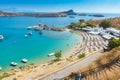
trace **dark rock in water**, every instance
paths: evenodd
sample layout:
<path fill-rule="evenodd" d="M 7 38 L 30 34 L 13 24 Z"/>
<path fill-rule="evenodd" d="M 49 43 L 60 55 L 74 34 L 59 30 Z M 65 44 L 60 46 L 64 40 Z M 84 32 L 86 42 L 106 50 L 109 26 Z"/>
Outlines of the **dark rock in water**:
<path fill-rule="evenodd" d="M 68 15 L 77 15 L 77 13 L 76 13 L 72 10 L 67 10 L 69 11 L 64 11 L 59 13 L 64 13 Z"/>
<path fill-rule="evenodd" d="M 88 16 L 99 17 L 104 17 L 104 15 L 100 14 L 93 14 L 95 15 L 90 15 Z"/>
<path fill-rule="evenodd" d="M 31 36 L 32 34 L 32 32 L 30 32 L 27 34 Z"/>
<path fill-rule="evenodd" d="M 79 16 L 86 16 L 88 15 L 84 13 L 80 13 Z"/>
<path fill-rule="evenodd" d="M 40 36 L 42 33 L 41 29 L 39 32 Z"/>

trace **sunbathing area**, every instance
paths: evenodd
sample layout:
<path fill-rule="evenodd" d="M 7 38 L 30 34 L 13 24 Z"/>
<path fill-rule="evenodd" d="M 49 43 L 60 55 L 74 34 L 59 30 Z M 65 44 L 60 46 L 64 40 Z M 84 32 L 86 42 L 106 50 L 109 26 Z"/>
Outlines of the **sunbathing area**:
<path fill-rule="evenodd" d="M 73 53 L 73 56 L 78 55 L 80 52 L 80 54 L 85 53 L 85 54 L 92 53 L 96 51 L 106 49 L 108 44 L 108 40 L 103 39 L 100 35 L 96 35 L 89 33 L 88 33 L 84 31 L 80 31 L 81 36 L 82 34 L 83 40 L 83 41 L 80 45 L 79 49 Z"/>

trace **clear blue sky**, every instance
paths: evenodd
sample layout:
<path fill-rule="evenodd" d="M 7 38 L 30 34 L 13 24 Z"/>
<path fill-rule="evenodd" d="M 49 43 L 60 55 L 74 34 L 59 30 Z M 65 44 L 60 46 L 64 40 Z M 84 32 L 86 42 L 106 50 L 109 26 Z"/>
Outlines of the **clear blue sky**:
<path fill-rule="evenodd" d="M 77 12 L 97 12 L 101 13 L 99 12 L 110 13 L 108 12 L 113 13 L 120 13 L 120 0 L 0 0 L 0 9 L 9 8 L 15 8 L 27 10 L 32 10 L 42 12 L 48 12 L 52 11 L 50 12 L 62 11 L 72 9 L 76 11 Z"/>

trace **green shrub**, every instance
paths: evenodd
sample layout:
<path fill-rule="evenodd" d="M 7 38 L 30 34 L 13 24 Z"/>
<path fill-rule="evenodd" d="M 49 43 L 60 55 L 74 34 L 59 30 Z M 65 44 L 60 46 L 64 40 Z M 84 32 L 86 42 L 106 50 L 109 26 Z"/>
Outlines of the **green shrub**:
<path fill-rule="evenodd" d="M 60 51 L 56 51 L 58 52 L 55 52 L 54 56 L 55 56 L 57 60 L 61 60 L 60 59 L 62 56 L 62 52 Z"/>
<path fill-rule="evenodd" d="M 109 40 L 108 49 L 110 49 L 110 50 L 116 47 L 120 46 L 120 38 L 118 39 L 114 39 L 110 41 Z"/>
<path fill-rule="evenodd" d="M 88 22 L 87 21 L 86 26 L 93 27 L 91 28 L 96 27 L 96 25 L 92 23 Z"/>
<path fill-rule="evenodd" d="M 80 59 L 86 56 L 85 53 L 81 53 L 83 54 L 79 54 L 78 57 Z"/>

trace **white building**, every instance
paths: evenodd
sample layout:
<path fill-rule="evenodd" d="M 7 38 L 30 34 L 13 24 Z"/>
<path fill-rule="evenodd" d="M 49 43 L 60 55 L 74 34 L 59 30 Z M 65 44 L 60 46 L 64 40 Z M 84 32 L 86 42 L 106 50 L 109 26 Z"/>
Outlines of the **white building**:
<path fill-rule="evenodd" d="M 88 33 L 95 34 L 97 35 L 98 34 L 101 34 L 99 33 L 103 31 L 103 28 L 101 27 L 95 27 L 97 28 L 92 28 L 92 30 Z"/>
<path fill-rule="evenodd" d="M 96 27 L 94 28 L 89 27 L 83 28 L 81 29 L 89 33 L 97 35 L 99 34 L 100 35 L 104 38 L 108 40 L 112 38 L 113 38 L 117 39 L 120 35 L 120 30 L 118 30 L 114 28 L 108 28 L 105 30 L 104 31 L 103 27 Z"/>
<path fill-rule="evenodd" d="M 114 28 L 107 28 L 106 31 L 117 37 L 119 37 L 120 35 L 120 30 L 118 30 Z"/>

